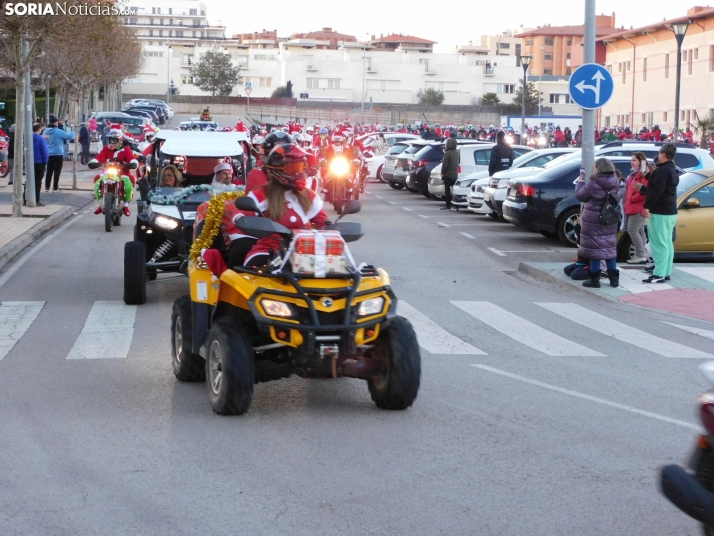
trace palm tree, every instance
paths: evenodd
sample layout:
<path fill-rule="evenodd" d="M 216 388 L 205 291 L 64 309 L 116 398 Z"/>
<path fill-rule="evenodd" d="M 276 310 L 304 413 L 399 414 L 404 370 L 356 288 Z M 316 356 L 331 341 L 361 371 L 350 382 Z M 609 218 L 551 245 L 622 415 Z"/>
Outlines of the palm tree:
<path fill-rule="evenodd" d="M 700 148 L 709 149 L 708 137 L 714 134 L 714 116 L 711 115 L 701 118 L 696 113 L 696 119 L 697 123 L 693 126 L 695 133 L 700 134 Z"/>

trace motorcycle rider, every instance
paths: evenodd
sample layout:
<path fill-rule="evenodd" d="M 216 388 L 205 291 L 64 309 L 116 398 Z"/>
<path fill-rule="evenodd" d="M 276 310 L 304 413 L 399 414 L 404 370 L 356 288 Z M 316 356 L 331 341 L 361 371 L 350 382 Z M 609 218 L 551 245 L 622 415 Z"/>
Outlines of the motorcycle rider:
<path fill-rule="evenodd" d="M 562 131 L 560 126 L 556 126 L 556 128 L 553 134 L 554 146 L 557 147 L 562 147 L 564 146 L 565 136 L 563 131 Z"/>
<path fill-rule="evenodd" d="M 135 183 L 135 179 L 130 171 L 138 167 L 138 162 L 134 154 L 129 145 L 124 145 L 123 133 L 120 129 L 112 128 L 108 135 L 108 144 L 102 148 L 95 158 L 88 163 L 89 167 L 96 167 L 110 160 L 115 160 L 121 164 L 121 175 L 128 178 L 124 181 L 124 199 L 125 203 L 122 210 L 125 216 L 130 216 L 131 214 L 127 203 L 131 200 Z M 98 214 L 102 213 L 100 174 L 94 177 L 95 189 L 95 196 L 101 203 L 94 213 Z"/>
<path fill-rule="evenodd" d="M 652 138 L 653 140 L 657 142 L 661 141 L 661 138 L 662 134 L 659 125 L 654 125 L 651 132 Z"/>
<path fill-rule="evenodd" d="M 307 154 L 295 144 L 281 144 L 274 147 L 265 159 L 265 167 L 270 183 L 251 192 L 247 195 L 253 198 L 264 216 L 292 230 L 315 228 L 323 227 L 327 222 L 327 216 L 323 209 L 323 200 L 306 186 Z M 281 237 L 277 234 L 265 238 L 261 238 L 246 256 L 245 265 L 254 267 L 265 266 L 270 260 L 271 252 L 277 252 L 281 244 Z"/>
<path fill-rule="evenodd" d="M 490 176 L 492 176 L 497 172 L 510 169 L 514 159 L 514 152 L 510 145 L 505 142 L 505 132 L 500 129 L 496 135 L 496 145 L 491 150 L 491 154 L 488 171 Z"/>

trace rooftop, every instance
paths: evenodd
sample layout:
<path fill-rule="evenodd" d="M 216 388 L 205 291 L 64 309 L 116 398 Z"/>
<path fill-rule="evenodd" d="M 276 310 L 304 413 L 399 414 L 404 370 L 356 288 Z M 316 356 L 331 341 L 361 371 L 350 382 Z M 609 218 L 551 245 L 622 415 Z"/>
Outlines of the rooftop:
<path fill-rule="evenodd" d="M 622 29 L 616 30 L 610 34 L 603 36 L 608 41 L 630 35 L 650 31 L 650 32 L 668 28 L 672 23 L 691 21 L 713 17 L 714 15 L 714 8 L 698 6 L 694 6 L 687 11 L 687 15 L 680 17 L 662 21 L 638 28 L 626 30 Z"/>
<path fill-rule="evenodd" d="M 584 35 L 584 25 L 573 25 L 569 26 L 558 26 L 554 27 L 550 26 L 544 26 L 519 34 L 513 37 L 521 38 L 539 36 L 580 36 Z M 602 37 L 620 31 L 616 28 L 608 27 L 598 27 L 596 30 L 596 37 Z"/>
<path fill-rule="evenodd" d="M 407 43 L 428 44 L 432 45 L 438 43 L 436 42 L 414 36 L 398 34 L 390 34 L 390 35 L 370 40 L 371 43 Z"/>

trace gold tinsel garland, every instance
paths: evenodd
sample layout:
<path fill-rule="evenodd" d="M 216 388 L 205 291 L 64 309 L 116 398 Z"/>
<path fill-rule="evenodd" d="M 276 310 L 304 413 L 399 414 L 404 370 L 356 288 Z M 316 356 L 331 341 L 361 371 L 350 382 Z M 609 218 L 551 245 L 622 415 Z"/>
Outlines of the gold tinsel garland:
<path fill-rule="evenodd" d="M 224 192 L 212 197 L 208 203 L 204 224 L 201 234 L 198 236 L 191 247 L 189 256 L 191 261 L 197 262 L 202 250 L 211 247 L 220 230 L 222 220 L 225 208 L 225 202 L 229 200 L 234 200 L 245 195 L 245 191 L 239 190 L 238 191 Z"/>

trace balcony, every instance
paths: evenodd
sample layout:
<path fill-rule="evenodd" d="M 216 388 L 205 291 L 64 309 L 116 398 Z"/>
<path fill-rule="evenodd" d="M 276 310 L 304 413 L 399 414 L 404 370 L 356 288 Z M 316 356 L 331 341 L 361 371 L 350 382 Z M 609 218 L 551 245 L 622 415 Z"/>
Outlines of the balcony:
<path fill-rule="evenodd" d="M 495 76 L 494 75 L 495 67 L 491 66 L 484 66 L 483 69 L 483 75 L 489 77 Z"/>
<path fill-rule="evenodd" d="M 317 70 L 316 66 L 312 65 L 307 65 L 306 70 L 309 71 L 313 72 L 317 71 Z"/>
<path fill-rule="evenodd" d="M 430 75 L 435 75 L 436 73 L 435 67 L 427 66 L 425 68 L 425 74 Z"/>

